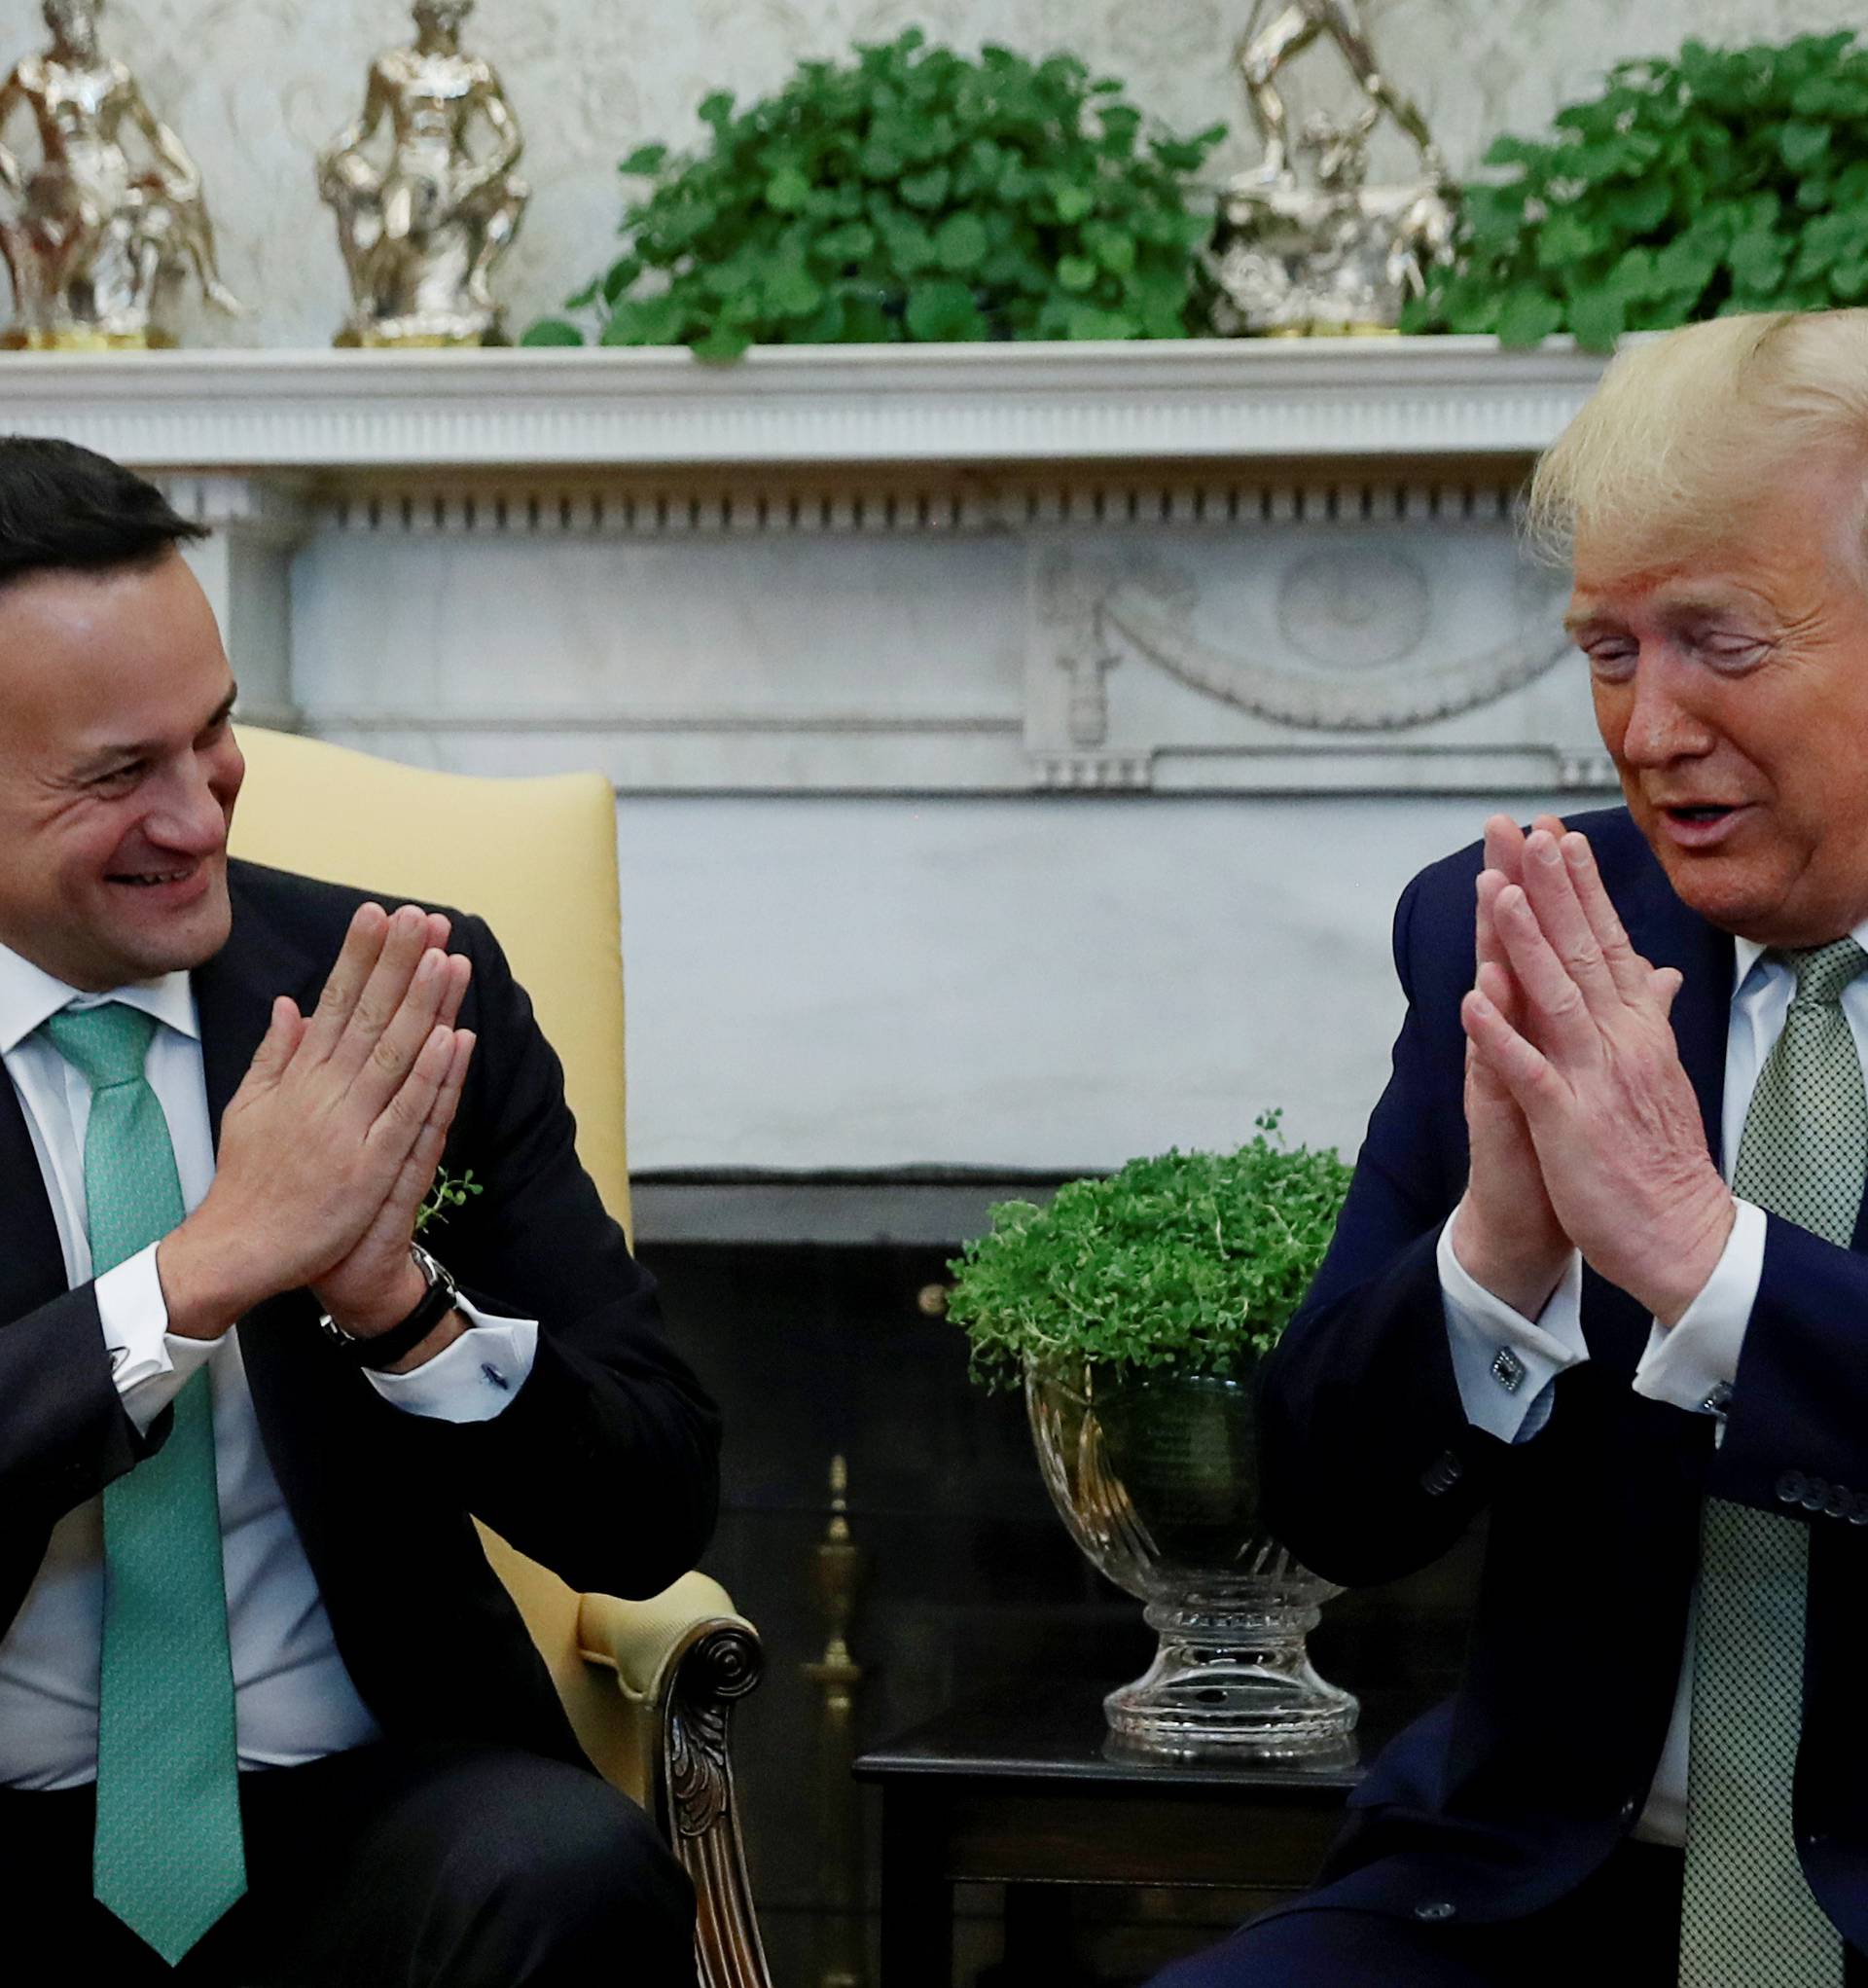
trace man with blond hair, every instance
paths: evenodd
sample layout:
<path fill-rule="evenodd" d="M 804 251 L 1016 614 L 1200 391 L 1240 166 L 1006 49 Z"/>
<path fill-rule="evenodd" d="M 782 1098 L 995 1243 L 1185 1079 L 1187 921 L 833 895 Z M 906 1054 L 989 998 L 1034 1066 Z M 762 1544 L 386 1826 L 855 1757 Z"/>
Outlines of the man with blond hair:
<path fill-rule="evenodd" d="M 1568 616 L 1627 807 L 1569 821 L 1490 819 L 1482 843 L 1424 871 L 1400 900 L 1393 945 L 1408 1010 L 1329 1258 L 1268 1371 L 1263 1399 L 1266 1498 L 1275 1528 L 1305 1562 L 1345 1584 L 1393 1580 L 1442 1554 L 1483 1511 L 1491 1528 L 1469 1658 L 1458 1695 L 1394 1742 L 1358 1790 L 1319 1889 L 1162 1978 L 1175 1988 L 1359 1982 L 1416 1988 L 1605 1980 L 1694 1988 L 1833 1988 L 1861 1979 L 1868 1940 L 1868 1704 L 1858 1686 L 1857 1603 L 1868 1584 L 1868 311 L 1719 319 L 1626 350 L 1536 473 L 1530 523 L 1574 562 Z"/>

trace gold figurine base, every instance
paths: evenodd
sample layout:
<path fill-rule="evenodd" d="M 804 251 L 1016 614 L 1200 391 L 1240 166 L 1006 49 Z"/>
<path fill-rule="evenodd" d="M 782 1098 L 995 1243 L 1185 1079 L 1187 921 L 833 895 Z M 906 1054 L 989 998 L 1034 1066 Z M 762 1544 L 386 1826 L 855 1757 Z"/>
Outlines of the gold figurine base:
<path fill-rule="evenodd" d="M 507 341 L 499 335 L 384 334 L 348 327 L 335 335 L 333 346 L 340 349 L 410 349 L 479 348 L 506 344 Z"/>
<path fill-rule="evenodd" d="M 0 349 L 18 351 L 90 352 L 176 348 L 177 342 L 172 336 L 159 332 L 112 333 L 81 328 L 43 330 L 13 327 L 0 334 Z"/>

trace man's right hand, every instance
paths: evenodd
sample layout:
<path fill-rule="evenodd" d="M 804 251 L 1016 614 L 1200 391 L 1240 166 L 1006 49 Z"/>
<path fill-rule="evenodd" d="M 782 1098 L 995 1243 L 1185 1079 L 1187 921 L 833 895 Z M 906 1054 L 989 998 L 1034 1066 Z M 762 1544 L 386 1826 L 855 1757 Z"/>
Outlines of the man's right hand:
<path fill-rule="evenodd" d="M 360 906 L 316 1009 L 307 1019 L 288 997 L 276 1000 L 268 1033 L 223 1116 L 214 1182 L 199 1207 L 159 1246 L 157 1264 L 173 1333 L 217 1338 L 252 1306 L 276 1293 L 313 1283 L 352 1250 L 389 1196 L 441 1096 L 455 1052 L 454 1031 L 441 1018 L 455 1013 L 470 963 L 445 952 L 448 921 L 407 905 L 391 917 L 376 904 Z"/>
<path fill-rule="evenodd" d="M 1572 1247 L 1551 1206 L 1524 1114 L 1498 1077 L 1481 1063 L 1467 1042 L 1464 1096 L 1470 1149 L 1468 1187 L 1454 1216 L 1453 1247 L 1460 1265 L 1483 1287 L 1523 1316 L 1535 1320 L 1562 1278 Z M 1508 815 L 1491 816 L 1485 825 L 1485 868 L 1478 881 L 1475 937 L 1476 984 L 1515 1026 L 1523 1028 L 1523 1001 L 1496 929 L 1493 915 L 1498 893 L 1510 884 L 1523 885 L 1524 832 Z M 1563 826 L 1556 816 L 1543 815 L 1533 824 L 1561 837 Z"/>

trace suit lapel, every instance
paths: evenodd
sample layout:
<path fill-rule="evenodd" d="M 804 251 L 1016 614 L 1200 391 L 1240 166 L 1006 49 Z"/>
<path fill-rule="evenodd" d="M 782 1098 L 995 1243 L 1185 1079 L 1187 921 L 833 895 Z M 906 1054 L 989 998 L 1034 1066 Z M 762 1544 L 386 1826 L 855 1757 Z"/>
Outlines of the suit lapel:
<path fill-rule="evenodd" d="M 66 1267 L 55 1220 L 22 1107 L 11 1080 L 0 1075 L 0 1180 L 9 1183 L 10 1205 L 4 1246 L 0 1247 L 0 1324 L 9 1323 L 55 1297 L 67 1288 Z"/>

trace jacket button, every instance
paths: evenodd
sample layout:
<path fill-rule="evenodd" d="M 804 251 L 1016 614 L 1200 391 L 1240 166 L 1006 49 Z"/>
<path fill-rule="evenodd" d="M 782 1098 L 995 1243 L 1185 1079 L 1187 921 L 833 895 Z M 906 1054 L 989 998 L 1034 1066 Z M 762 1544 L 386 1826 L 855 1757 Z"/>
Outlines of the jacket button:
<path fill-rule="evenodd" d="M 1619 1811 L 1620 1820 L 1626 1823 L 1633 1822 L 1638 1814 L 1639 1804 L 1635 1799 L 1630 1798 L 1623 1802 Z"/>
<path fill-rule="evenodd" d="M 1414 1909 L 1414 1916 L 1420 1921 L 1430 1923 L 1444 1922 L 1453 1919 L 1456 1913 L 1456 1906 L 1451 1901 L 1436 1900 L 1419 1902 Z"/>
<path fill-rule="evenodd" d="M 1828 1516 L 1847 1517 L 1854 1505 L 1854 1495 L 1845 1486 L 1832 1486 L 1823 1502 L 1823 1510 Z"/>
<path fill-rule="evenodd" d="M 1805 1495 L 1806 1481 L 1801 1472 L 1787 1469 L 1778 1480 L 1776 1489 L 1778 1500 L 1787 1504 L 1799 1504 Z"/>
<path fill-rule="evenodd" d="M 1820 1477 L 1811 1476 L 1806 1478 L 1801 1502 L 1804 1508 L 1814 1512 L 1822 1510 L 1830 1492 L 1830 1485 Z"/>

